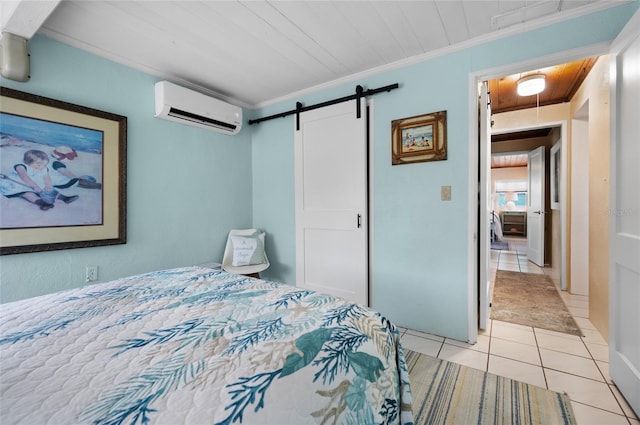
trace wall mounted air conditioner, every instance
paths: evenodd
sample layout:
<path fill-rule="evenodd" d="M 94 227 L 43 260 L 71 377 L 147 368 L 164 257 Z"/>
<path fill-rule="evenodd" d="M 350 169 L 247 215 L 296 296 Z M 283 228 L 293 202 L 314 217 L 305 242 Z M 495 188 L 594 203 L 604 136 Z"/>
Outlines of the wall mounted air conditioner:
<path fill-rule="evenodd" d="M 211 130 L 230 135 L 236 134 L 240 131 L 242 124 L 242 108 L 192 90 L 178 86 L 167 81 L 160 81 L 155 84 L 155 117 Z"/>

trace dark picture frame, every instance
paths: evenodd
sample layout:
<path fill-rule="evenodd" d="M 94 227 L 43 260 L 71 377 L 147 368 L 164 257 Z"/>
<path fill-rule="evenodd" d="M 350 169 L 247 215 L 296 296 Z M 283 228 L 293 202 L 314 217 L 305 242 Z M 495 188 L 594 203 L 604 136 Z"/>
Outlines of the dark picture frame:
<path fill-rule="evenodd" d="M 395 120 L 391 122 L 392 136 L 392 165 L 406 164 L 420 162 L 447 160 L 447 144 L 446 111 L 440 111 L 432 113 Z"/>
<path fill-rule="evenodd" d="M 0 87 L 0 202 L 3 211 L 0 215 L 0 255 L 113 245 L 126 243 L 126 203 L 127 117 L 4 87 Z M 34 153 L 42 158 L 45 176 L 34 171 L 33 183 L 39 178 L 44 182 L 34 186 L 54 184 L 51 191 L 37 190 L 17 172 L 29 169 Z M 55 184 L 65 178 L 66 183 Z M 53 197 L 45 196 L 53 192 Z"/>

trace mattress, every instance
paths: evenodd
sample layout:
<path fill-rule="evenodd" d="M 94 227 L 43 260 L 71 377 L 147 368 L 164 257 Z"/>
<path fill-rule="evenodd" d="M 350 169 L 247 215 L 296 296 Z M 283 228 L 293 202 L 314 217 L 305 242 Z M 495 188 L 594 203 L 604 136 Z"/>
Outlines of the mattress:
<path fill-rule="evenodd" d="M 295 287 L 200 267 L 188 267 L 148 273 L 11 303 L 0 305 L 0 422 L 4 424 L 268 424 L 412 424 L 410 384 L 397 328 L 375 310 L 334 297 Z"/>
<path fill-rule="evenodd" d="M 502 241 L 503 237 L 502 226 L 500 216 L 496 211 L 492 211 L 491 222 L 492 237 L 491 241 Z"/>

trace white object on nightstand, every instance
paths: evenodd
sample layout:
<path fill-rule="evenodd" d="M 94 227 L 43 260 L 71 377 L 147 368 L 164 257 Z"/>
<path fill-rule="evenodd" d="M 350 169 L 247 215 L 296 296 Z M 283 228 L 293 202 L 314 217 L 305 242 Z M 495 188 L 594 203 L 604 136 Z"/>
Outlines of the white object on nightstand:
<path fill-rule="evenodd" d="M 256 229 L 232 229 L 229 233 L 223 257 L 222 264 L 223 270 L 232 273 L 246 275 L 253 275 L 258 273 L 267 269 L 271 265 L 264 250 L 264 241 L 265 233 Z M 234 254 L 234 247 L 232 241 L 232 237 L 253 237 L 257 234 L 261 241 L 260 245 L 262 252 L 263 262 L 258 264 L 253 264 L 238 266 L 233 266 Z"/>

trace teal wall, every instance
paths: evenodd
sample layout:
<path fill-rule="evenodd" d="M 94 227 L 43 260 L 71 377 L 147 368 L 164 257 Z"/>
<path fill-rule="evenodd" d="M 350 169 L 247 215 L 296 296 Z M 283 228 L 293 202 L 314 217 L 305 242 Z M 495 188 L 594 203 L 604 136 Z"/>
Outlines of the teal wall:
<path fill-rule="evenodd" d="M 1 80 L 2 85 L 127 116 L 129 120 L 128 161 L 128 244 L 116 246 L 8 256 L 0 257 L 0 301 L 6 302 L 83 284 L 85 264 L 100 265 L 100 281 L 144 271 L 197 263 L 221 257 L 228 228 L 251 226 L 267 229 L 267 250 L 272 267 L 263 275 L 278 281 L 295 283 L 295 249 L 293 116 L 245 127 L 239 136 L 229 137 L 153 118 L 153 84 L 157 79 L 39 36 L 31 41 L 32 80 L 25 84 Z M 374 307 L 399 325 L 463 340 L 469 338 L 468 243 L 473 229 L 467 229 L 469 165 L 469 73 L 612 40 L 638 7 L 638 1 L 619 7 L 411 65 L 251 112 L 252 116 L 262 116 L 294 108 L 296 99 L 307 105 L 352 93 L 358 83 L 370 89 L 398 82 L 401 88 L 373 97 L 374 212 L 373 291 Z M 392 120 L 446 109 L 448 124 L 448 160 L 391 167 L 390 124 Z M 440 202 L 440 186 L 452 186 L 452 201 Z"/>
<path fill-rule="evenodd" d="M 31 59 L 31 80 L 25 83 L 1 79 L 3 86 L 121 115 L 128 117 L 127 218 L 127 244 L 123 245 L 0 256 L 0 301 L 5 302 L 83 285 L 85 265 L 99 265 L 99 281 L 106 281 L 119 277 L 152 270 L 200 263 L 221 258 L 229 228 L 250 226 L 252 222 L 251 149 L 250 130 L 243 129 L 238 136 L 230 136 L 154 118 L 154 83 L 159 79 L 41 36 L 36 36 L 29 44 Z"/>
<path fill-rule="evenodd" d="M 296 100 L 308 105 L 353 93 L 357 83 L 371 89 L 398 82 L 399 89 L 373 97 L 374 108 L 373 151 L 374 159 L 373 190 L 373 306 L 399 325 L 461 340 L 468 339 L 470 295 L 468 291 L 468 244 L 475 229 L 468 229 L 469 135 L 469 73 L 528 60 L 613 39 L 638 7 L 638 2 L 471 48 L 387 72 L 257 111 L 256 116 L 266 116 L 294 108 Z M 293 157 L 294 117 L 286 117 L 258 124 L 253 132 L 253 148 L 254 224 L 269 229 L 276 229 L 277 263 L 268 271 L 286 282 L 295 282 L 294 163 Z M 390 141 L 392 120 L 441 110 L 447 110 L 448 132 L 448 157 L 447 161 L 392 166 Z M 446 202 L 440 201 L 440 188 L 444 185 L 452 186 L 452 200 Z"/>

